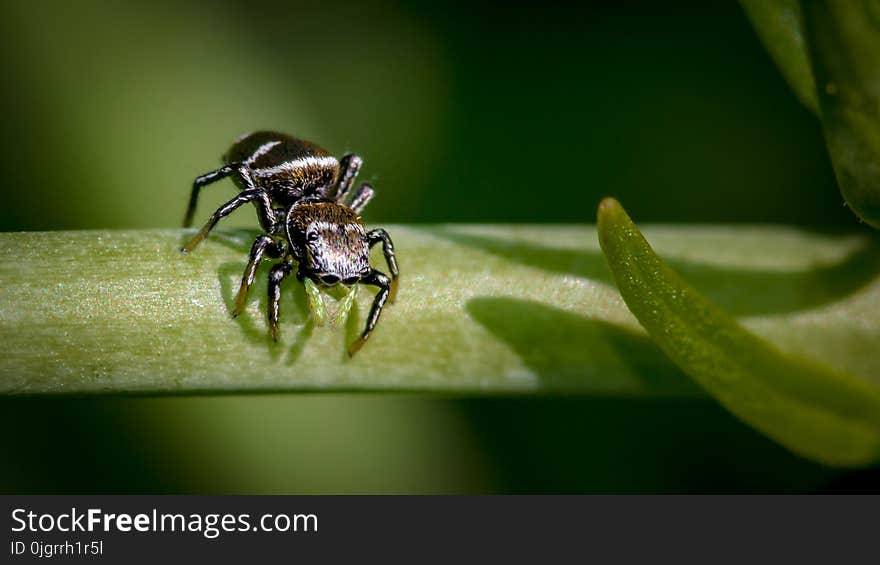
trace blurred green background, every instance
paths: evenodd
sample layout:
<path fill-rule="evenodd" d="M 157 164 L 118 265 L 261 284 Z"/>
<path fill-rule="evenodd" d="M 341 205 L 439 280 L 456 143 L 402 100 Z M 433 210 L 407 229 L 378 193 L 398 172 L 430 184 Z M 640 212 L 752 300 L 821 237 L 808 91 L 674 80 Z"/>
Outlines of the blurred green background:
<path fill-rule="evenodd" d="M 217 1 L 83 2 L 3 2 L 0 11 L 3 204 L 0 208 L 0 230 L 177 227 L 182 217 L 192 177 L 217 167 L 220 156 L 236 136 L 253 129 L 274 128 L 313 140 L 338 154 L 355 150 L 365 158 L 363 178 L 373 181 L 378 194 L 365 215 L 368 223 L 431 222 L 591 222 L 601 196 L 616 195 L 639 222 L 785 223 L 818 228 L 857 226 L 838 194 L 818 123 L 790 92 L 735 2 L 585 2 L 534 7 L 534 3 Z M 876 472 L 839 473 L 796 458 L 739 423 L 710 401 L 591 398 L 435 398 L 380 395 L 0 399 L 4 454 L 0 461 L 0 492 L 195 492 L 200 493 L 419 492 L 748 492 L 878 488 Z M 206 190 L 196 216 L 202 220 L 234 191 L 226 180 Z M 253 214 L 241 211 L 224 225 L 257 227 Z"/>

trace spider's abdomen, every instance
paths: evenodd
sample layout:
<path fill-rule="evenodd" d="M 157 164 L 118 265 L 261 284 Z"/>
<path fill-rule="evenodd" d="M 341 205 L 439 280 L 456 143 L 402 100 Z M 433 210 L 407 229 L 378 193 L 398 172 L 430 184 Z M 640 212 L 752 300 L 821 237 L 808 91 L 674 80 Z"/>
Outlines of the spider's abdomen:
<path fill-rule="evenodd" d="M 248 134 L 238 139 L 223 158 L 225 163 L 241 163 L 248 167 L 251 178 L 256 186 L 267 190 L 272 198 L 282 204 L 292 204 L 304 195 L 312 194 L 333 185 L 336 181 L 339 173 L 339 161 L 326 150 L 310 142 L 277 132 L 262 131 Z"/>

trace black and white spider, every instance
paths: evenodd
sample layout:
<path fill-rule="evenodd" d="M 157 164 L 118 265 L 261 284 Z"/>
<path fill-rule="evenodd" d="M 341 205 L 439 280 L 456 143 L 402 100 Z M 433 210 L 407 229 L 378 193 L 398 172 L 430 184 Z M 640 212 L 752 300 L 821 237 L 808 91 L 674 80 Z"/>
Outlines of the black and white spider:
<path fill-rule="evenodd" d="M 358 283 L 378 287 L 363 333 L 348 349 L 352 356 L 369 337 L 376 325 L 386 301 L 393 301 L 396 295 L 398 271 L 392 240 L 383 228 L 366 232 L 359 214 L 372 198 L 374 191 L 368 183 L 361 183 L 353 193 L 352 188 L 362 163 L 360 156 L 348 154 L 339 160 L 325 150 L 309 142 L 280 133 L 263 131 L 245 135 L 237 140 L 223 158 L 224 167 L 195 178 L 183 226 L 191 225 L 201 187 L 230 176 L 240 190 L 239 194 L 218 208 L 203 227 L 180 251 L 187 254 L 200 244 L 220 220 L 248 201 L 255 205 L 264 233 L 254 241 L 232 314 L 236 317 L 244 307 L 247 293 L 263 258 L 281 259 L 269 273 L 268 323 L 271 336 L 277 341 L 281 282 L 297 268 L 297 278 L 305 282 L 316 320 L 323 320 L 323 307 L 317 287 L 347 286 L 350 291 L 342 301 L 344 310 L 350 307 Z M 369 249 L 381 241 L 391 278 L 369 265 Z"/>

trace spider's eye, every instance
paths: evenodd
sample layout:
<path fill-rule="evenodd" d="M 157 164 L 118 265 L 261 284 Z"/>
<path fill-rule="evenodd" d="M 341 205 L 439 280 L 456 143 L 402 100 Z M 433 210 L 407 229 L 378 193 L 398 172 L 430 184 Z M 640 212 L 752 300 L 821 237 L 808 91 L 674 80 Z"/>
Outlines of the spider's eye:
<path fill-rule="evenodd" d="M 306 240 L 310 242 L 314 242 L 318 240 L 319 236 L 317 232 L 310 232 L 306 234 Z"/>

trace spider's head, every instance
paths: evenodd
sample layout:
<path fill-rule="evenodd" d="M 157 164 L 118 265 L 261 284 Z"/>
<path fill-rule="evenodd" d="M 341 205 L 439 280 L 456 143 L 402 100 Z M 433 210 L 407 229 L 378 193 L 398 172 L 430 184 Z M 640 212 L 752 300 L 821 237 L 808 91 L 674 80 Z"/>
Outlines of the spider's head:
<path fill-rule="evenodd" d="M 292 245 L 296 248 L 304 271 L 308 272 L 315 282 L 326 286 L 330 286 L 340 283 L 351 285 L 370 272 L 369 257 L 369 249 L 364 228 L 359 216 L 348 207 L 332 202 L 300 203 L 291 208 L 287 222 L 288 236 Z"/>

